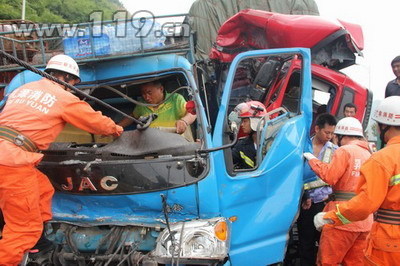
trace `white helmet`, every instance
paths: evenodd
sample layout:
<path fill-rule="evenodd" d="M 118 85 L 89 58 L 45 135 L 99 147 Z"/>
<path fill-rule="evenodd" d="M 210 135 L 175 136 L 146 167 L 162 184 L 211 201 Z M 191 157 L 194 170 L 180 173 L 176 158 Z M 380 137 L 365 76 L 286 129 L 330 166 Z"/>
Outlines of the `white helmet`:
<path fill-rule="evenodd" d="M 346 117 L 342 119 L 336 125 L 334 133 L 338 135 L 352 136 L 356 136 L 363 137 L 363 129 L 361 124 L 359 120 L 353 117 Z"/>
<path fill-rule="evenodd" d="M 393 96 L 383 99 L 382 101 L 376 109 L 373 114 L 372 119 L 381 124 L 383 124 L 393 126 L 400 126 L 400 96 Z"/>
<path fill-rule="evenodd" d="M 48 61 L 45 71 L 46 73 L 50 70 L 56 70 L 64 72 L 70 74 L 74 76 L 80 80 L 79 72 L 79 68 L 78 65 L 74 59 L 67 55 L 61 54 L 54 56 Z"/>

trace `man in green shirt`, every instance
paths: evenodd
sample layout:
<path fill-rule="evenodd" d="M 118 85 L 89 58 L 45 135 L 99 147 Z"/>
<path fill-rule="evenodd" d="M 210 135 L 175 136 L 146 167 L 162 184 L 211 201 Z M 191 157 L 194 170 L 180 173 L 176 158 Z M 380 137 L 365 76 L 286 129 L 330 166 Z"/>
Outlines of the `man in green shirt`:
<path fill-rule="evenodd" d="M 186 101 L 183 96 L 177 93 L 171 94 L 164 92 L 164 88 L 160 81 L 153 81 L 151 82 L 145 83 L 140 86 L 142 98 L 147 104 L 157 104 L 157 106 L 149 106 L 137 105 L 133 112 L 133 117 L 138 118 L 141 116 L 147 116 L 153 113 L 157 114 L 158 118 L 151 123 L 150 127 L 155 128 L 175 128 L 175 133 L 181 134 L 185 132 L 188 126 L 194 122 L 196 118 L 196 115 L 191 114 L 186 111 Z M 125 127 L 131 124 L 132 122 L 129 118 L 125 118 L 119 122 L 119 126 Z"/>

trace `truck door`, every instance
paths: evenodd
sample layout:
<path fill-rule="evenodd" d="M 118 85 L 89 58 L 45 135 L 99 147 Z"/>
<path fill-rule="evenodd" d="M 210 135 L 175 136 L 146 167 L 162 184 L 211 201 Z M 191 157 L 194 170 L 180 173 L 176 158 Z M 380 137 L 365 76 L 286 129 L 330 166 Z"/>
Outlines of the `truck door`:
<path fill-rule="evenodd" d="M 257 127 L 255 147 L 257 152 L 254 167 L 243 169 L 237 168 L 233 162 L 231 149 L 227 149 L 213 153 L 215 163 L 215 172 L 218 185 L 218 194 L 222 215 L 232 221 L 231 247 L 229 257 L 233 265 L 266 265 L 283 261 L 289 230 L 297 215 L 303 184 L 303 152 L 309 148 L 309 131 L 312 117 L 310 55 L 308 49 L 298 48 L 289 49 L 260 50 L 243 53 L 236 57 L 230 68 L 222 97 L 213 139 L 213 146 L 217 147 L 232 142 L 232 135 L 229 130 L 231 122 L 228 116 L 238 102 L 233 88 L 238 89 L 233 83 L 237 70 L 247 69 L 251 81 L 264 68 L 260 67 L 270 60 L 281 60 L 288 68 L 295 57 L 301 61 L 300 84 L 291 96 L 293 101 L 291 108 L 279 107 L 272 110 L 260 121 Z M 252 92 L 260 87 L 247 85 L 248 95 L 260 95 Z M 275 71 L 285 71 L 285 67 L 277 67 Z M 285 73 L 266 73 L 266 75 L 280 75 Z M 257 99 L 247 99 L 262 101 L 261 97 Z"/>

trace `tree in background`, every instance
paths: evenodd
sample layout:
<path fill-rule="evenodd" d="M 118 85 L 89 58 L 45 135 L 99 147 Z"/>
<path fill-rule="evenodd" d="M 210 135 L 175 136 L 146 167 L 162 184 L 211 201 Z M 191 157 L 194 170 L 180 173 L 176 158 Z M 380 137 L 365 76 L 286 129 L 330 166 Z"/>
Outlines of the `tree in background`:
<path fill-rule="evenodd" d="M 89 21 L 89 15 L 94 11 L 104 11 L 104 20 L 111 20 L 114 12 L 118 10 L 126 10 L 118 0 L 26 0 L 26 20 L 34 21 L 38 23 L 77 23 Z M 22 0 L 0 0 L 0 19 L 20 19 L 21 17 Z"/>

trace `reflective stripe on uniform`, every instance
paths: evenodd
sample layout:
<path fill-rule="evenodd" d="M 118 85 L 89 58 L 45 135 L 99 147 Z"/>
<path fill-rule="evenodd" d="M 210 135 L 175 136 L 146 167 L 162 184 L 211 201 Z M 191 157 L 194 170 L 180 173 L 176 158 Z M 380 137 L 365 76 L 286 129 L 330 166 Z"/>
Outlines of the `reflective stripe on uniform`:
<path fill-rule="evenodd" d="M 252 160 L 247 156 L 243 153 L 245 152 L 240 151 L 240 155 L 241 157 L 247 165 L 248 165 L 252 168 L 254 168 L 254 164 L 255 165 L 253 161 L 254 160 Z"/>
<path fill-rule="evenodd" d="M 339 204 L 336 204 L 336 208 L 337 212 L 335 213 L 339 219 L 343 224 L 348 224 L 352 222 L 350 221 L 345 217 L 342 215 L 339 209 Z"/>
<path fill-rule="evenodd" d="M 332 159 L 333 151 L 333 147 L 327 147 L 322 158 L 322 162 L 326 163 L 330 163 L 331 159 Z"/>
<path fill-rule="evenodd" d="M 314 181 L 309 182 L 305 184 L 304 185 L 304 190 L 314 189 L 317 188 L 326 186 L 330 186 L 321 179 L 317 177 L 318 178 Z M 333 147 L 330 146 L 325 149 L 321 162 L 328 163 L 331 161 L 333 154 Z"/>
<path fill-rule="evenodd" d="M 398 174 L 396 175 L 391 177 L 390 180 L 389 186 L 392 186 L 400 184 L 400 174 Z"/>
<path fill-rule="evenodd" d="M 327 186 L 329 185 L 322 180 L 323 179 L 317 178 L 317 180 L 304 184 L 304 189 L 306 190 L 313 189 L 321 187 Z"/>

